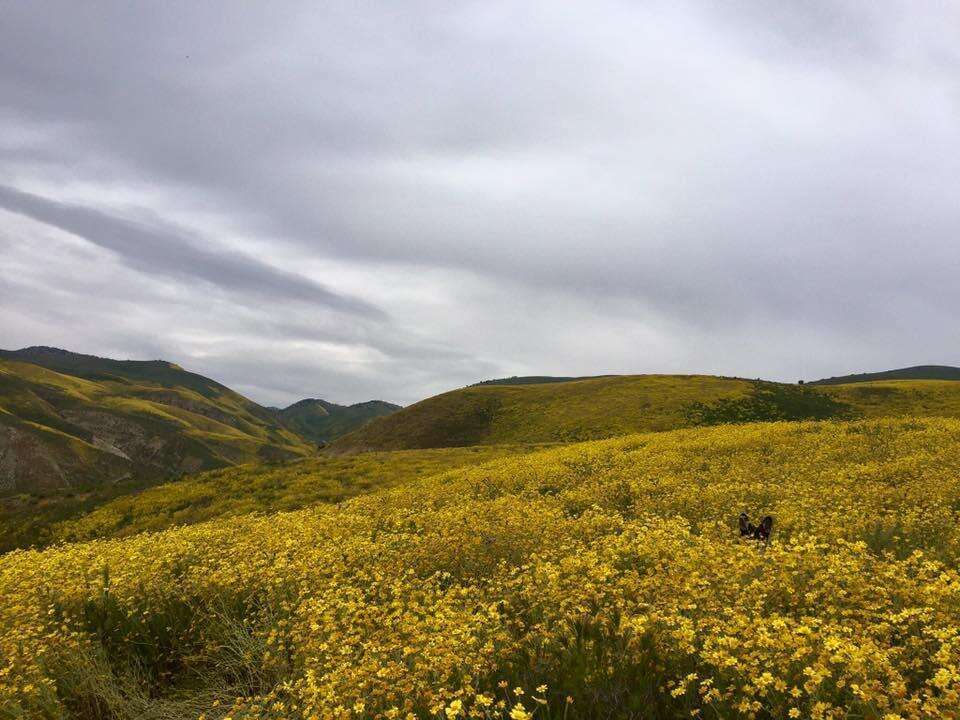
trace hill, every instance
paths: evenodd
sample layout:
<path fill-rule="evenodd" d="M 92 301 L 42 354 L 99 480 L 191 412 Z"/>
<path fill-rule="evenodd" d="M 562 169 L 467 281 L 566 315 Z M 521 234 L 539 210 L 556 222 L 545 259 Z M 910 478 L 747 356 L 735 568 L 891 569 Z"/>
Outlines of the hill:
<path fill-rule="evenodd" d="M 166 362 L 119 361 L 76 354 L 51 348 L 32 348 L 0 354 L 0 485 L 6 493 L 46 491 L 61 489 L 83 490 L 127 480 L 165 477 L 254 460 L 279 460 L 305 456 L 311 448 L 294 433 L 282 426 L 272 412 L 218 383 Z"/>
<path fill-rule="evenodd" d="M 608 376 L 559 382 L 513 385 L 483 384 L 445 393 L 414 404 L 388 417 L 375 420 L 363 428 L 333 442 L 333 449 L 340 452 L 513 443 L 568 442 L 598 439 L 636 432 L 674 429 L 688 424 L 687 411 L 693 403 L 713 403 L 723 398 L 741 398 L 752 392 L 756 384 L 749 380 L 692 375 L 641 375 L 637 376 Z"/>
<path fill-rule="evenodd" d="M 564 378 L 557 382 L 501 383 L 491 381 L 438 395 L 405 408 L 334 441 L 331 446 L 333 452 L 348 452 L 513 443 L 571 442 L 610 437 L 637 432 L 670 430 L 692 425 L 779 420 L 824 419 L 918 415 L 925 416 L 960 417 L 960 383 L 948 380 L 912 380 L 816 385 L 797 385 L 703 375 L 643 375 L 635 376 L 606 376 L 586 379 Z"/>
<path fill-rule="evenodd" d="M 0 556 L 0 717 L 214 718 L 413 717 L 545 719 L 556 718 L 802 717 L 941 718 L 956 716 L 960 655 L 960 533 L 960 420 L 906 418 L 863 421 L 729 425 L 623 437 L 511 457 L 410 482 L 331 505 L 263 517 L 247 516 L 119 539 L 79 543 Z M 773 536 L 766 546 L 738 537 L 737 514 L 774 516 Z"/>
<path fill-rule="evenodd" d="M 305 399 L 278 411 L 281 421 L 288 427 L 313 443 L 323 444 L 363 426 L 372 419 L 389 415 L 401 409 L 401 406 L 378 400 L 370 401 L 344 406 L 318 399 Z"/>
<path fill-rule="evenodd" d="M 945 380 L 956 381 L 960 380 L 960 368 L 950 366 L 924 365 L 879 372 L 854 374 L 828 378 L 810 382 L 809 385 L 825 385 L 844 384 L 890 380 Z"/>

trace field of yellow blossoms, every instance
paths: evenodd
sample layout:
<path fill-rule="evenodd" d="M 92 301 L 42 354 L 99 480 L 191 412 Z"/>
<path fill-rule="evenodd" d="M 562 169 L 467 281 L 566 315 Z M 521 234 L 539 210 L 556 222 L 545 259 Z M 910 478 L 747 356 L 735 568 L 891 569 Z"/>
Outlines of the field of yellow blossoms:
<path fill-rule="evenodd" d="M 782 423 L 685 430 L 567 446 L 452 471 L 327 506 L 266 516 L 240 517 L 154 533 L 0 556 L 0 718 L 389 718 L 544 718 L 955 718 L 960 712 L 960 421 L 924 418 L 828 423 Z M 776 517 L 772 541 L 766 546 L 740 539 L 735 528 L 740 511 Z"/>

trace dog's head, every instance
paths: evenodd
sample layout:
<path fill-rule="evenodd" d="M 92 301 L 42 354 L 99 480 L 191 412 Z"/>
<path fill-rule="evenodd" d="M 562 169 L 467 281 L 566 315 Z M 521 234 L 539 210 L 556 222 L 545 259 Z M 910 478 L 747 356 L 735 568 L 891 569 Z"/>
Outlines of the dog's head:
<path fill-rule="evenodd" d="M 739 517 L 739 526 L 740 536 L 756 540 L 767 541 L 771 535 L 773 524 L 773 520 L 772 516 L 768 515 L 764 517 L 759 525 L 755 525 L 751 523 L 746 513 L 741 513 Z"/>

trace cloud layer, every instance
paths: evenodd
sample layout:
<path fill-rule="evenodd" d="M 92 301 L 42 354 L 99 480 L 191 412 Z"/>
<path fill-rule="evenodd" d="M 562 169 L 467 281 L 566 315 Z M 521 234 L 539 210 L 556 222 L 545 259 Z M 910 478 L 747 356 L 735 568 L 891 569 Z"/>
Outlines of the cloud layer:
<path fill-rule="evenodd" d="M 309 3 L 14 4 L 6 8 L 0 33 L 0 347 L 51 344 L 104 355 L 166 358 L 215 377 L 265 403 L 285 403 L 307 395 L 352 402 L 378 396 L 403 403 L 486 377 L 526 373 L 707 372 L 792 379 L 929 362 L 960 364 L 960 331 L 952 317 L 960 299 L 960 203 L 960 11 L 948 4 L 746 2 L 646 3 L 381 2 Z"/>

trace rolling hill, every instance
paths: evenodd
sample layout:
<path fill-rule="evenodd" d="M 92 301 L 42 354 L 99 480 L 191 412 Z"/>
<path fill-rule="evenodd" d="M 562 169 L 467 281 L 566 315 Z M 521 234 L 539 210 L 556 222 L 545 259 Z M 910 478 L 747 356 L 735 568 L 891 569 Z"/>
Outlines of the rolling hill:
<path fill-rule="evenodd" d="M 605 438 L 634 432 L 668 430 L 686 425 L 685 409 L 694 402 L 710 403 L 725 398 L 745 396 L 754 387 L 751 381 L 710 376 L 640 375 L 636 376 L 609 376 L 549 383 L 517 384 L 484 384 L 456 390 L 421 401 L 387 417 L 374 420 L 364 427 L 335 441 L 332 445 L 334 451 L 343 452 L 461 446 L 481 444 L 568 442 Z"/>
<path fill-rule="evenodd" d="M 669 430 L 696 424 L 757 421 L 871 417 L 922 416 L 960 417 L 960 383 L 950 380 L 861 381 L 811 387 L 713 376 L 641 375 L 615 376 L 528 383 L 486 383 L 440 394 L 373 422 L 331 443 L 333 452 L 349 452 L 512 443 L 565 442 L 599 439 L 637 432 Z"/>
<path fill-rule="evenodd" d="M 484 380 L 471 385 L 471 387 L 489 385 L 516 385 L 545 384 L 566 382 L 589 379 L 594 379 L 600 377 L 613 377 L 611 376 L 512 376 L 510 377 Z"/>
<path fill-rule="evenodd" d="M 952 380 L 917 380 L 865 381 L 817 386 L 818 391 L 853 408 L 858 416 L 866 417 L 934 416 L 959 418 L 960 414 L 960 382 Z"/>

